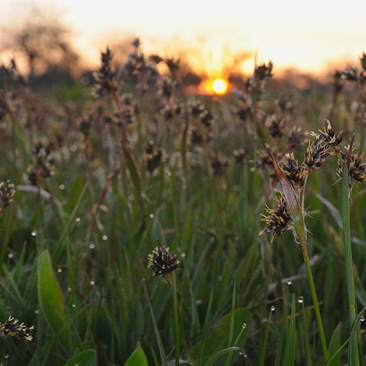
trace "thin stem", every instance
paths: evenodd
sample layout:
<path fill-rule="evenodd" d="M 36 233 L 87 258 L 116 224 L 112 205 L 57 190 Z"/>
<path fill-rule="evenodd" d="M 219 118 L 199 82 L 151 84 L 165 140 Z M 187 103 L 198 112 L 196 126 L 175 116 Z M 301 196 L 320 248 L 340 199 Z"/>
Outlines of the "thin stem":
<path fill-rule="evenodd" d="M 354 326 L 356 315 L 355 290 L 354 287 L 353 264 L 352 257 L 351 238 L 350 231 L 350 221 L 349 198 L 350 192 L 348 178 L 348 166 L 347 161 L 345 161 L 343 171 L 343 192 L 342 197 L 343 219 L 344 242 L 345 248 L 345 261 L 346 281 L 348 298 L 349 308 L 350 330 Z M 359 366 L 359 360 L 357 338 L 356 334 L 351 336 L 350 343 L 350 352 L 353 366 Z"/>
<path fill-rule="evenodd" d="M 318 326 L 321 343 L 325 362 L 327 362 L 328 358 L 329 358 L 326 341 L 325 338 L 324 330 L 320 313 L 318 301 L 314 282 L 310 264 L 309 258 L 308 256 L 304 257 L 304 261 L 307 273 L 308 280 L 310 288 L 315 313 Z"/>

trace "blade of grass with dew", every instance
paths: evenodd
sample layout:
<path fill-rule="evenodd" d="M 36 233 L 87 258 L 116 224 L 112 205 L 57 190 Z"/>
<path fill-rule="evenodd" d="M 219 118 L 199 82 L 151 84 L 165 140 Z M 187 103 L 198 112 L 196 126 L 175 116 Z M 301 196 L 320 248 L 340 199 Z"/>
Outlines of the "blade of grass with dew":
<path fill-rule="evenodd" d="M 240 351 L 240 348 L 238 347 L 234 347 L 234 346 L 232 347 L 226 348 L 216 353 L 205 365 L 205 366 L 209 366 L 213 365 L 214 362 L 221 357 L 227 353 L 231 353 L 231 354 L 235 351 Z"/>
<path fill-rule="evenodd" d="M 143 279 L 143 286 L 146 297 L 148 304 L 151 316 L 151 320 L 152 320 L 156 338 L 157 340 L 159 350 L 161 359 L 161 364 L 162 366 L 166 366 L 166 357 L 164 349 L 162 342 L 157 324 L 152 307 L 150 299 L 148 294 L 147 287 L 145 279 Z"/>
<path fill-rule="evenodd" d="M 228 347 L 230 347 L 231 346 L 233 337 L 235 320 L 235 304 L 236 290 L 235 285 L 234 283 L 232 297 L 232 302 L 230 318 L 230 327 L 229 332 Z M 229 355 L 225 363 L 225 366 L 229 366 L 230 365 L 231 355 Z"/>
<path fill-rule="evenodd" d="M 73 350 L 72 340 L 75 338 L 70 329 L 71 328 L 65 327 L 65 311 L 63 303 L 63 296 L 59 285 L 54 275 L 49 252 L 46 250 L 39 255 L 38 262 L 38 298 L 44 315 L 47 321 L 55 333 L 59 333 L 59 340 L 70 355 Z"/>
<path fill-rule="evenodd" d="M 266 328 L 265 338 L 264 339 L 262 351 L 260 356 L 259 365 L 260 366 L 264 366 L 266 356 L 268 341 L 269 332 L 271 321 L 271 319 L 273 311 L 271 309 L 270 312 Z"/>
<path fill-rule="evenodd" d="M 352 250 L 351 243 L 349 207 L 349 197 L 350 195 L 348 174 L 348 163 L 346 159 L 344 163 L 342 181 L 342 206 L 344 239 L 345 251 L 345 263 L 346 279 L 349 310 L 350 327 L 353 327 L 356 317 L 356 310 L 353 269 Z M 352 361 L 349 358 L 348 362 L 352 362 L 352 366 L 359 366 L 359 360 L 357 338 L 356 336 L 352 336 L 350 343 L 350 349 Z"/>
<path fill-rule="evenodd" d="M 75 217 L 77 213 L 79 207 L 83 199 L 87 189 L 86 185 L 85 185 L 82 190 L 80 194 L 72 212 L 58 242 L 55 247 L 53 251 L 53 255 L 52 257 L 53 263 L 57 263 L 62 252 L 64 245 L 67 240 L 69 240 L 69 235 L 72 229 L 72 228 L 75 224 Z"/>

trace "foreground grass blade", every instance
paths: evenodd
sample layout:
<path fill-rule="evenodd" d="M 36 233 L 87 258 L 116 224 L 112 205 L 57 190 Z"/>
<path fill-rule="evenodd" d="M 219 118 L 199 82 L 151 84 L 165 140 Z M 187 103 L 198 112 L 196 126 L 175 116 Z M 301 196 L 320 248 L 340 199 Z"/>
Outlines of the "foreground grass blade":
<path fill-rule="evenodd" d="M 148 364 L 146 356 L 139 342 L 135 350 L 128 359 L 126 363 L 125 362 L 125 366 L 148 366 Z"/>
<path fill-rule="evenodd" d="M 179 326 L 178 307 L 177 294 L 176 281 L 176 277 L 173 273 L 173 325 L 174 329 L 175 347 L 175 361 L 176 365 L 179 365 L 180 343 L 180 330 Z"/>
<path fill-rule="evenodd" d="M 285 360 L 284 365 L 289 366 L 293 366 L 295 361 L 295 357 L 296 335 L 296 331 L 295 327 L 296 321 L 295 316 L 296 318 L 296 312 L 295 295 L 293 295 L 292 302 L 292 307 L 291 318 L 290 322 L 288 339 L 287 339 L 285 351 Z"/>
<path fill-rule="evenodd" d="M 343 174 L 342 181 L 343 185 L 342 198 L 343 222 L 344 241 L 345 249 L 345 261 L 346 279 L 349 310 L 350 328 L 354 327 L 356 316 L 356 304 L 354 284 L 352 253 L 351 242 L 350 225 L 349 202 L 349 194 L 350 196 L 348 173 L 348 166 L 347 161 L 344 161 Z M 357 338 L 357 334 L 354 334 L 350 340 L 350 351 L 352 360 L 347 360 L 352 363 L 352 366 L 359 366 L 359 360 Z"/>
<path fill-rule="evenodd" d="M 144 290 L 147 300 L 151 315 L 151 320 L 152 320 L 156 338 L 157 339 L 161 360 L 161 364 L 162 366 L 166 366 L 166 357 L 164 349 L 157 324 L 153 310 L 149 296 L 146 284 L 145 279 L 143 279 L 143 286 Z"/>
<path fill-rule="evenodd" d="M 76 366 L 74 365 L 83 366 L 95 366 L 96 364 L 96 354 L 95 350 L 86 350 L 71 358 L 64 366 Z M 136 364 L 136 366 L 138 365 L 140 364 Z"/>
<path fill-rule="evenodd" d="M 48 249 L 39 255 L 38 262 L 38 299 L 45 317 L 50 326 L 54 332 L 59 334 L 59 339 L 64 348 L 71 354 L 74 348 L 71 342 L 75 340 L 75 337 L 65 320 L 66 317 L 63 302 L 63 295 L 54 275 L 51 262 L 51 258 Z"/>
<path fill-rule="evenodd" d="M 207 331 L 210 315 L 213 299 L 213 294 L 214 290 L 212 288 L 209 301 L 206 313 L 204 325 L 203 329 L 202 334 L 200 349 L 199 357 L 198 362 L 198 366 L 200 366 L 202 365 L 203 353 L 205 342 Z"/>

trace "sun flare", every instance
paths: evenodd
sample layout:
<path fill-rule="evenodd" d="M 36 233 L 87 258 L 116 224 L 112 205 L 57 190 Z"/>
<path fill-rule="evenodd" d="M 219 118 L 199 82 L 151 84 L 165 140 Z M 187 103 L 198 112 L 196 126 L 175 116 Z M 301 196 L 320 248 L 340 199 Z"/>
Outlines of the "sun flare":
<path fill-rule="evenodd" d="M 212 86 L 215 93 L 220 94 L 224 94 L 227 90 L 227 82 L 220 78 L 214 80 Z"/>

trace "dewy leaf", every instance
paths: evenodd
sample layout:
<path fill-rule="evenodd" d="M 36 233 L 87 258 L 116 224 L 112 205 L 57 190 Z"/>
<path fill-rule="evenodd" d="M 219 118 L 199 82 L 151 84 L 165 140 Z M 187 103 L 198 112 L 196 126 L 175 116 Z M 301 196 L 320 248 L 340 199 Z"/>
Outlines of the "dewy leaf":
<path fill-rule="evenodd" d="M 54 332 L 58 334 L 58 338 L 65 349 L 71 354 L 73 350 L 72 342 L 75 338 L 74 334 L 68 326 L 65 317 L 65 312 L 63 302 L 63 297 L 59 286 L 53 273 L 50 255 L 48 249 L 39 255 L 38 262 L 38 297 L 42 310 L 47 321 Z"/>

